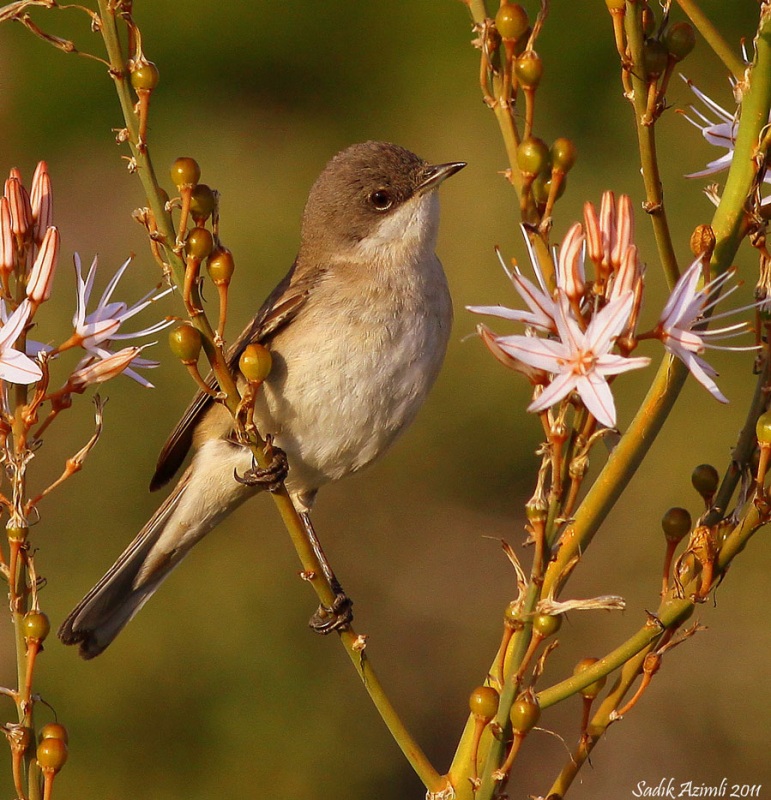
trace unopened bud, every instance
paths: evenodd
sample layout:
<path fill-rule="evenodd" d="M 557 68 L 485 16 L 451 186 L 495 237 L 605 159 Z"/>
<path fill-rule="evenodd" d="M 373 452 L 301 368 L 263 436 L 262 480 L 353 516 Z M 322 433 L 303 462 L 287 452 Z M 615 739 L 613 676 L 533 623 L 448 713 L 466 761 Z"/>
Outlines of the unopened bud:
<path fill-rule="evenodd" d="M 15 263 L 14 252 L 15 254 L 13 235 L 11 224 L 11 215 L 9 203 L 5 196 L 0 196 L 0 271 L 9 272 L 13 270 Z"/>
<path fill-rule="evenodd" d="M 583 228 L 580 223 L 575 223 L 569 230 L 564 239 L 560 249 L 557 268 L 557 282 L 571 301 L 578 302 L 583 296 L 585 288 L 585 280 L 583 264 L 583 257 L 584 237 Z"/>
<path fill-rule="evenodd" d="M 33 225 L 32 211 L 28 194 L 22 183 L 18 170 L 12 170 L 11 175 L 6 181 L 4 193 L 8 200 L 11 213 L 11 229 L 16 236 L 24 238 Z"/>
<path fill-rule="evenodd" d="M 30 199 L 32 216 L 34 221 L 33 234 L 35 243 L 40 245 L 48 229 L 53 223 L 53 209 L 52 188 L 50 176 L 47 170 L 47 165 L 45 161 L 40 161 L 37 166 L 32 181 Z"/>
<path fill-rule="evenodd" d="M 69 385 L 72 391 L 83 392 L 88 386 L 102 383 L 113 378 L 122 373 L 139 354 L 144 347 L 136 347 L 125 348 L 106 358 L 98 360 L 83 367 L 72 374 L 69 381 Z"/>
<path fill-rule="evenodd" d="M 60 236 L 57 227 L 49 227 L 46 232 L 29 276 L 26 288 L 27 297 L 36 305 L 49 299 L 52 290 L 53 280 L 57 264 L 60 240 Z"/>

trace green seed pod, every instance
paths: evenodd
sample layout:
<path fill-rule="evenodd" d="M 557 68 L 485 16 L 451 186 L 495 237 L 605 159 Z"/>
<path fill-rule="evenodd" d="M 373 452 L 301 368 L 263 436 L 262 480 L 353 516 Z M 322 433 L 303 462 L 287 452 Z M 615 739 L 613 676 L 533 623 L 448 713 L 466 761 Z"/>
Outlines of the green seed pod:
<path fill-rule="evenodd" d="M 533 182 L 531 188 L 535 201 L 540 205 L 546 205 L 551 190 L 552 180 L 549 173 L 540 173 Z M 561 198 L 564 193 L 566 187 L 567 181 L 564 176 L 560 182 L 556 195 L 556 199 Z"/>
<path fill-rule="evenodd" d="M 511 601 L 508 605 L 504 612 L 504 624 L 515 630 L 521 630 L 524 626 L 521 616 L 521 605 L 516 601 Z"/>
<path fill-rule="evenodd" d="M 226 285 L 230 283 L 234 270 L 234 260 L 230 250 L 224 247 L 220 247 L 212 251 L 207 261 L 207 268 L 210 276 L 215 285 Z"/>
<path fill-rule="evenodd" d="M 185 248 L 188 255 L 200 260 L 205 259 L 212 251 L 214 244 L 213 238 L 211 233 L 208 229 L 201 227 L 195 227 L 190 230 L 185 244 Z"/>
<path fill-rule="evenodd" d="M 582 689 L 580 694 L 587 699 L 594 699 L 602 690 L 606 683 L 606 675 L 597 680 Z M 580 660 L 573 671 L 573 675 L 578 675 L 599 661 L 597 658 L 590 657 Z"/>
<path fill-rule="evenodd" d="M 552 169 L 556 169 L 566 173 L 572 168 L 576 161 L 577 153 L 575 146 L 571 140 L 564 137 L 559 137 L 553 144 L 550 151 L 552 165 Z"/>
<path fill-rule="evenodd" d="M 272 365 L 272 358 L 269 350 L 261 344 L 250 344 L 244 350 L 239 359 L 239 369 L 246 379 L 251 382 L 260 382 L 265 380 L 269 375 Z"/>
<path fill-rule="evenodd" d="M 39 611 L 31 611 L 23 616 L 22 625 L 23 632 L 25 639 L 41 642 L 45 640 L 50 631 L 50 623 L 47 615 Z"/>
<path fill-rule="evenodd" d="M 54 722 L 45 724 L 40 731 L 40 740 L 49 739 L 60 739 L 66 744 L 68 744 L 68 732 L 64 725 Z"/>
<path fill-rule="evenodd" d="M 562 615 L 557 615 L 539 614 L 533 617 L 533 630 L 538 633 L 544 638 L 554 635 L 560 629 L 562 621 Z"/>
<path fill-rule="evenodd" d="M 46 738 L 41 741 L 37 749 L 37 762 L 40 768 L 47 771 L 57 772 L 63 767 L 66 762 L 68 754 L 68 747 L 64 740 L 57 738 Z"/>
<path fill-rule="evenodd" d="M 195 364 L 198 360 L 202 346 L 202 337 L 200 332 L 196 328 L 189 324 L 181 324 L 169 333 L 169 346 L 173 355 L 178 358 L 185 364 Z"/>
<path fill-rule="evenodd" d="M 649 39 L 645 41 L 643 49 L 643 61 L 645 68 L 647 77 L 650 81 L 656 79 L 666 70 L 669 54 L 667 48 L 662 42 L 654 39 Z"/>
<path fill-rule="evenodd" d="M 694 469 L 691 478 L 692 486 L 705 498 L 711 498 L 717 490 L 719 483 L 719 475 L 715 467 L 709 464 L 701 464 Z"/>
<path fill-rule="evenodd" d="M 696 37 L 694 28 L 688 21 L 678 21 L 668 27 L 664 35 L 664 42 L 671 56 L 677 61 L 681 61 L 691 53 L 695 46 L 696 42 Z"/>
<path fill-rule="evenodd" d="M 139 63 L 131 73 L 130 78 L 132 86 L 136 90 L 151 90 L 155 89 L 159 81 L 159 72 L 157 67 L 153 62 L 145 61 Z"/>
<path fill-rule="evenodd" d="M 185 157 L 180 157 L 173 162 L 170 172 L 171 178 L 174 184 L 179 188 L 185 186 L 192 186 L 198 183 L 200 176 L 200 168 L 198 164 L 193 158 Z"/>
<path fill-rule="evenodd" d="M 671 507 L 663 516 L 661 522 L 661 526 L 667 541 L 677 543 L 691 530 L 692 524 L 692 519 L 690 514 L 686 509 L 678 507 Z"/>
<path fill-rule="evenodd" d="M 510 716 L 513 730 L 520 735 L 528 733 L 537 723 L 540 717 L 540 707 L 535 696 L 531 691 L 527 691 L 519 696 L 512 706 Z"/>
<path fill-rule="evenodd" d="M 519 39 L 527 30 L 529 26 L 528 16 L 524 8 L 520 4 L 505 2 L 499 9 L 495 17 L 495 25 L 502 38 L 507 39 Z"/>
<path fill-rule="evenodd" d="M 541 79 L 543 72 L 543 62 L 534 50 L 525 50 L 517 59 L 514 65 L 514 71 L 517 78 L 522 86 L 531 89 L 535 89 L 538 85 Z"/>
<path fill-rule="evenodd" d="M 756 425 L 756 433 L 759 444 L 767 444 L 771 443 L 771 411 L 765 411 L 758 419 Z"/>
<path fill-rule="evenodd" d="M 522 141 L 517 148 L 517 163 L 519 168 L 523 174 L 534 176 L 550 170 L 550 156 L 549 149 L 546 144 L 542 139 L 535 137 L 531 137 Z"/>
<path fill-rule="evenodd" d="M 499 700 L 499 695 L 496 689 L 490 686 L 478 686 L 471 694 L 469 698 L 469 707 L 472 714 L 483 721 L 488 722 L 494 718 L 498 710 Z"/>
<path fill-rule="evenodd" d="M 190 204 L 190 211 L 196 220 L 206 220 L 213 213 L 215 206 L 215 197 L 213 192 L 209 186 L 205 184 L 198 184 L 192 189 Z"/>

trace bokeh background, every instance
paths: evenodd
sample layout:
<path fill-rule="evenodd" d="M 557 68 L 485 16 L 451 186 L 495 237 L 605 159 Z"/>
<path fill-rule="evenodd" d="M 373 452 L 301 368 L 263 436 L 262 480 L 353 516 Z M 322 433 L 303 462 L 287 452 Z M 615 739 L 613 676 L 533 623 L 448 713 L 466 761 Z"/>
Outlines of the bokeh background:
<path fill-rule="evenodd" d="M 356 604 L 358 628 L 369 635 L 369 654 L 397 705 L 438 767 L 446 767 L 465 720 L 467 693 L 481 681 L 499 641 L 502 609 L 515 593 L 514 576 L 496 541 L 503 536 L 521 551 L 523 502 L 533 488 L 539 422 L 524 412 L 528 388 L 484 353 L 465 304 L 515 302 L 492 248 L 524 260 L 514 195 L 499 173 L 507 165 L 493 116 L 481 103 L 468 13 L 458 0 L 211 3 L 156 0 L 134 4 L 147 52 L 163 76 L 153 99 L 150 143 L 159 174 L 180 154 L 197 157 L 205 180 L 222 192 L 222 234 L 238 260 L 230 336 L 236 333 L 293 260 L 306 191 L 330 155 L 352 142 L 376 137 L 401 143 L 433 161 L 466 160 L 470 166 L 442 189 L 443 214 L 440 249 L 456 304 L 456 322 L 444 372 L 418 421 L 382 463 L 321 493 L 314 519 L 336 570 Z M 221 796 L 296 798 L 417 798 L 423 791 L 393 744 L 335 640 L 311 636 L 305 624 L 315 605 L 270 500 L 260 497 L 234 515 L 200 546 L 107 652 L 89 664 L 51 638 L 40 664 L 38 688 L 71 732 L 71 759 L 57 782 L 57 798 L 200 800 Z M 670 654 L 641 706 L 610 731 L 572 792 L 576 798 L 629 798 L 642 781 L 757 784 L 770 793 L 768 672 L 771 636 L 767 622 L 769 545 L 761 533 L 698 617 L 710 628 Z M 63 259 L 45 319 L 51 339 L 66 330 L 74 305 L 71 253 L 99 254 L 104 281 L 132 250 L 138 255 L 120 293 L 131 302 L 158 279 L 140 228 L 129 215 L 142 202 L 139 181 L 128 174 L 111 130 L 122 126 L 114 90 L 102 65 L 59 52 L 11 24 L 0 26 L 0 171 L 17 165 L 29 177 L 38 158 L 46 158 L 55 184 L 56 220 L 63 233 Z M 636 630 L 656 602 L 663 545 L 658 520 L 671 504 L 701 510 L 688 476 L 700 461 L 725 467 L 752 387 L 751 354 L 714 354 L 722 387 L 733 403 L 723 408 L 691 380 L 659 441 L 574 576 L 569 596 L 624 595 L 626 613 L 572 613 L 542 681 L 558 681 L 584 655 L 602 655 Z M 48 581 L 42 604 L 56 625 L 124 547 L 159 502 L 145 490 L 159 448 L 193 390 L 160 337 L 154 392 L 120 378 L 108 387 L 107 430 L 83 472 L 41 505 L 42 520 L 34 533 L 39 569 Z M 630 107 L 623 101 L 609 17 L 601 0 L 556 3 L 537 47 L 547 66 L 538 101 L 536 132 L 544 138 L 573 137 L 581 155 L 556 214 L 555 241 L 605 187 L 643 200 Z M 672 110 L 659 122 L 663 178 L 679 257 L 687 263 L 689 232 L 712 213 L 701 182 L 682 178 L 718 155 Z M 52 429 L 32 468 L 35 484 L 45 486 L 91 433 L 91 406 L 85 398 Z M 568 755 L 557 737 L 531 735 L 510 788 L 512 798 L 544 793 Z M 733 44 L 752 36 L 759 6 L 754 0 L 702 3 Z M 728 108 L 732 101 L 725 71 L 702 43 L 681 70 Z M 101 50 L 84 17 L 72 10 L 37 13 L 38 24 L 94 53 Z M 580 714 L 577 699 L 545 713 L 541 724 L 574 741 Z M 620 424 L 627 422 L 645 390 L 643 374 L 619 379 Z M 11 685 L 14 673 L 10 625 L 0 628 L 0 683 Z M 638 238 L 652 286 L 660 282 L 654 246 L 641 213 Z M 681 109 L 694 100 L 684 83 L 675 78 L 667 99 Z M 738 259 L 751 289 L 755 261 L 747 251 Z M 13 794 L 8 766 L 0 768 L 0 795 Z M 647 320 L 656 316 L 655 291 L 648 300 Z"/>

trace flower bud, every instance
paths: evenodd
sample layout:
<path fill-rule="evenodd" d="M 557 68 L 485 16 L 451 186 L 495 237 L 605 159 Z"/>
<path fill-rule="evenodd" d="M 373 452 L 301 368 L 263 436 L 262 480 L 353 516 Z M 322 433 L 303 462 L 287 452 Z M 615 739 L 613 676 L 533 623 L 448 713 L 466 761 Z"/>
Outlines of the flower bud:
<path fill-rule="evenodd" d="M 48 227 L 27 281 L 26 292 L 28 298 L 36 305 L 49 299 L 52 290 L 53 280 L 58 259 L 60 236 L 57 227 Z"/>
<path fill-rule="evenodd" d="M 557 266 L 557 282 L 571 301 L 577 302 L 583 297 L 585 286 L 585 279 L 583 263 L 583 255 L 584 239 L 583 228 L 580 223 L 575 223 L 569 230 L 564 239 L 560 249 Z"/>
<path fill-rule="evenodd" d="M 33 237 L 36 244 L 40 245 L 48 229 L 53 223 L 53 211 L 52 188 L 50 176 L 47 170 L 47 165 L 45 161 L 39 162 L 33 175 L 30 198 L 32 216 L 34 221 L 33 232 Z"/>
<path fill-rule="evenodd" d="M 105 382 L 122 373 L 139 354 L 144 347 L 126 347 L 106 358 L 87 364 L 73 373 L 70 378 L 69 385 L 74 392 L 82 392 L 89 386 Z"/>
<path fill-rule="evenodd" d="M 12 170 L 11 175 L 6 181 L 4 193 L 8 200 L 11 214 L 11 229 L 16 236 L 24 238 L 34 223 L 29 197 L 26 190 L 22 184 L 19 170 Z"/>
<path fill-rule="evenodd" d="M 9 272 L 13 270 L 15 265 L 15 252 L 13 234 L 11 224 L 11 215 L 9 203 L 5 196 L 0 196 L 0 271 Z"/>

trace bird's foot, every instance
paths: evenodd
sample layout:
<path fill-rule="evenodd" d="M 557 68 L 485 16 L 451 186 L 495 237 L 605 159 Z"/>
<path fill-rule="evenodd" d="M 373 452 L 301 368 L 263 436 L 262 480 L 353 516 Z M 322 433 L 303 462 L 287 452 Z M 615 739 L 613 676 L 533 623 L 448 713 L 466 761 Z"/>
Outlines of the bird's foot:
<path fill-rule="evenodd" d="M 353 603 L 349 597 L 341 589 L 336 595 L 331 606 L 320 605 L 309 621 L 309 626 L 316 634 L 327 635 L 335 631 L 343 630 L 349 626 L 353 619 L 352 607 Z"/>
<path fill-rule="evenodd" d="M 237 482 L 250 487 L 258 487 L 273 493 L 280 490 L 288 473 L 288 464 L 287 457 L 284 451 L 270 444 L 269 454 L 272 459 L 271 464 L 265 468 L 259 468 L 253 460 L 251 468 L 242 475 L 238 474 L 237 470 L 234 470 L 234 477 Z"/>

